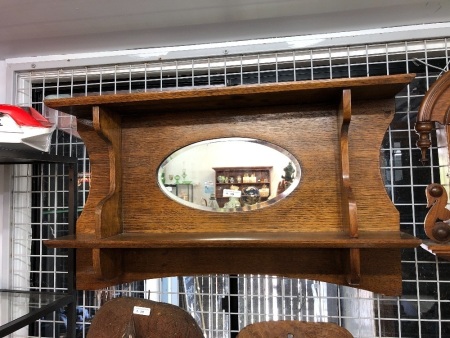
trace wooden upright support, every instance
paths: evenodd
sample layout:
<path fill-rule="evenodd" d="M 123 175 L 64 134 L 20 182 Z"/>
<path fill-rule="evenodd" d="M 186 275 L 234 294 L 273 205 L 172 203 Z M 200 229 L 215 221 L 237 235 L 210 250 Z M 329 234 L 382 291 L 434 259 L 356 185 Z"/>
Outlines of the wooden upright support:
<path fill-rule="evenodd" d="M 343 92 L 342 98 L 338 115 L 338 125 L 340 149 L 341 181 L 342 196 L 341 200 L 343 225 L 348 228 L 346 230 L 351 238 L 358 238 L 358 232 L 357 205 L 353 192 L 350 176 L 349 141 L 349 129 L 352 115 L 351 108 L 351 90 L 345 89 Z"/>
<path fill-rule="evenodd" d="M 93 125 L 96 132 L 105 143 L 108 149 L 109 169 L 109 192 L 97 205 L 95 211 L 95 236 L 100 239 L 121 234 L 123 232 L 122 211 L 122 154 L 121 149 L 122 143 L 120 118 L 119 114 L 109 113 L 99 106 L 93 106 Z M 108 280 L 118 277 L 122 272 L 122 255 L 121 250 L 115 250 L 101 248 L 93 250 L 93 264 L 94 270 L 98 277 Z"/>
<path fill-rule="evenodd" d="M 349 238 L 358 238 L 357 204 L 353 193 L 350 175 L 349 142 L 349 129 L 352 115 L 351 108 L 351 90 L 345 88 L 342 93 L 342 98 L 338 114 L 338 126 L 340 150 L 341 180 L 340 178 L 342 195 L 341 198 L 342 223 L 345 228 L 344 231 L 348 232 Z M 360 263 L 360 249 L 356 248 L 352 248 L 344 258 L 348 273 L 347 278 L 348 284 L 354 286 L 359 285 L 361 272 Z"/>

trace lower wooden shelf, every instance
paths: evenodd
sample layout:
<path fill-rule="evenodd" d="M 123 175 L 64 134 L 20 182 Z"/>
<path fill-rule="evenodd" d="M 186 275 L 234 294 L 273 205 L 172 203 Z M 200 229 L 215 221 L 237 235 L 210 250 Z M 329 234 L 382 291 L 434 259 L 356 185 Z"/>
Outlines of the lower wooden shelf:
<path fill-rule="evenodd" d="M 415 237 L 401 232 L 385 231 L 379 232 L 359 232 L 359 238 L 349 238 L 347 234 L 343 232 L 264 232 L 206 233 L 125 233 L 105 238 L 98 238 L 93 234 L 82 234 L 67 236 L 45 242 L 47 246 L 55 248 L 91 248 L 139 249 L 164 248 L 237 248 L 250 248 L 254 247 L 265 248 L 385 248 L 411 248 L 420 245 L 421 241 Z"/>
<path fill-rule="evenodd" d="M 268 232 L 198 233 L 125 233 L 100 239 L 94 235 L 82 234 L 46 241 L 46 245 L 55 248 L 77 248 L 77 288 L 90 290 L 133 281 L 138 279 L 211 274 L 257 274 L 318 280 L 338 284 L 355 286 L 387 295 L 401 295 L 401 249 L 417 247 L 421 241 L 414 237 L 404 233 L 389 231 L 375 232 L 360 232 L 359 238 L 349 238 L 345 232 L 284 232 L 272 233 Z"/>
<path fill-rule="evenodd" d="M 0 337 L 6 336 L 34 322 L 55 311 L 57 311 L 67 305 L 75 307 L 75 303 L 76 299 L 74 294 L 66 293 L 39 292 L 16 290 L 10 290 L 0 289 L 0 306 L 4 315 L 0 317 Z M 69 332 L 75 335 L 75 323 L 67 323 L 73 326 L 74 330 Z M 72 320 L 71 316 L 68 316 L 68 321 Z"/>
<path fill-rule="evenodd" d="M 429 240 L 425 240 L 421 245 L 422 248 L 438 257 L 443 259 L 450 260 L 450 244 L 446 243 L 447 244 L 440 244 Z"/>

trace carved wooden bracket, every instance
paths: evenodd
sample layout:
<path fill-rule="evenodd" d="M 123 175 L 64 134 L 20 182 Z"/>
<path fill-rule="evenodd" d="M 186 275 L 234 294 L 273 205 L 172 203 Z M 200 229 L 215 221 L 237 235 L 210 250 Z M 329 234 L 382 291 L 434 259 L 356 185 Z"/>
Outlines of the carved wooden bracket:
<path fill-rule="evenodd" d="M 442 185 L 435 183 L 426 186 L 427 207 L 430 209 L 425 218 L 424 224 L 425 228 L 425 232 L 428 237 L 434 241 L 441 243 L 446 243 L 450 241 L 450 224 L 444 222 L 450 220 L 450 211 L 446 207 L 448 199 L 446 190 Z"/>
<path fill-rule="evenodd" d="M 441 258 L 450 260 L 450 223 L 449 225 L 450 217 L 450 210 L 446 209 L 448 198 L 447 192 L 441 184 L 434 183 L 427 186 L 426 189 L 427 205 L 430 209 L 425 218 L 424 225 L 425 232 L 430 240 L 424 241 L 421 245 L 424 249 L 432 253 Z"/>

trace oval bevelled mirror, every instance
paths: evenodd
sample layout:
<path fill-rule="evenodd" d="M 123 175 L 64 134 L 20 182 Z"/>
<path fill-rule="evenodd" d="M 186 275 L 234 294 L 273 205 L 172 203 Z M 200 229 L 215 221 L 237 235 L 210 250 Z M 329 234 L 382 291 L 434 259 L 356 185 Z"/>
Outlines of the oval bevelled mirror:
<path fill-rule="evenodd" d="M 266 207 L 282 199 L 295 189 L 300 182 L 301 170 L 299 163 L 294 156 L 281 147 L 262 140 L 246 138 L 221 138 L 198 142 L 182 148 L 176 151 L 163 161 L 158 171 L 158 182 L 161 189 L 167 196 L 181 204 L 197 209 L 215 212 L 236 212 L 249 211 Z"/>

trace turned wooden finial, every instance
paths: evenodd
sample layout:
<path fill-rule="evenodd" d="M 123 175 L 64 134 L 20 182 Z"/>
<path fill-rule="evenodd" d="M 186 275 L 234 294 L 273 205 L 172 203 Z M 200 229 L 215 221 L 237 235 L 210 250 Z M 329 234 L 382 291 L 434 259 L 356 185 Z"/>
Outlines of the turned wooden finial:
<path fill-rule="evenodd" d="M 433 128 L 433 123 L 437 122 L 443 125 L 450 125 L 449 113 L 450 105 L 450 72 L 446 72 L 435 81 L 425 95 L 420 105 L 417 117 L 417 121 L 415 127 L 417 133 L 420 137 L 416 144 L 421 149 L 422 153 L 421 163 L 425 164 L 429 161 L 426 155 L 427 150 L 431 145 L 429 135 Z"/>
<path fill-rule="evenodd" d="M 427 156 L 427 150 L 431 147 L 431 143 L 429 135 L 433 129 L 433 123 L 430 121 L 422 121 L 416 123 L 415 128 L 416 132 L 419 136 L 419 140 L 416 142 L 416 146 L 420 148 L 422 154 L 421 159 L 420 161 L 425 165 L 429 160 Z"/>

